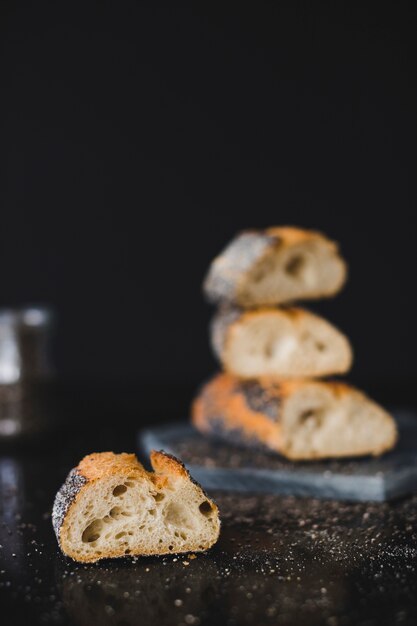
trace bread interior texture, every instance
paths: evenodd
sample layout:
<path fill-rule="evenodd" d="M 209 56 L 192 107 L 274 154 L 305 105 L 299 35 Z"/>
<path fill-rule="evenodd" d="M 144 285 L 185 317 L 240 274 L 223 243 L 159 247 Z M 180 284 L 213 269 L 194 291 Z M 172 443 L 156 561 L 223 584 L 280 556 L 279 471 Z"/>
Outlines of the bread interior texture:
<path fill-rule="evenodd" d="M 320 241 L 312 240 L 288 247 L 278 248 L 259 260 L 242 284 L 238 292 L 238 301 L 243 306 L 250 306 L 254 304 L 276 304 L 301 298 L 305 299 L 334 294 L 342 285 L 346 275 L 346 267 L 332 244 L 324 244 Z"/>
<path fill-rule="evenodd" d="M 206 549 L 217 540 L 219 525 L 217 510 L 204 495 L 200 488 L 187 478 L 167 476 L 163 487 L 157 487 L 151 479 L 147 480 L 134 474 L 130 476 L 113 476 L 94 481 L 86 488 L 81 491 L 74 506 L 70 508 L 65 524 L 65 533 L 61 533 L 64 551 L 78 560 L 92 561 L 109 556 L 120 556 L 132 554 L 162 554 Z"/>
<path fill-rule="evenodd" d="M 347 456 L 356 456 L 370 454 L 377 455 L 393 446 L 397 437 L 395 424 L 391 417 L 380 407 L 360 393 L 354 392 L 336 395 L 324 387 L 312 385 L 300 389 L 287 400 L 284 415 L 284 445 L 286 456 L 293 459 L 324 458 Z"/>
<path fill-rule="evenodd" d="M 311 315 L 298 316 L 296 321 L 284 312 L 271 312 L 250 317 L 233 329 L 226 353 L 226 364 L 233 373 L 245 377 L 269 375 L 276 375 L 282 377 L 301 377 L 326 375 L 346 372 L 351 366 L 352 354 L 349 342 L 343 335 L 326 321 Z"/>

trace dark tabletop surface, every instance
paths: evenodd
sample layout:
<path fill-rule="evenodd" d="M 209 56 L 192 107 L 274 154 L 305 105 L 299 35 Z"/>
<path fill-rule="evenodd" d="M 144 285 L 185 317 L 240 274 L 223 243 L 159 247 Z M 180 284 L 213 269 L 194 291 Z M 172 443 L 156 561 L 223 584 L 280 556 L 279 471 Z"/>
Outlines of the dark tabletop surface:
<path fill-rule="evenodd" d="M 8 624 L 146 625 L 261 624 L 391 625 L 417 623 L 417 496 L 387 504 L 345 503 L 265 495 L 260 496 L 213 493 L 222 515 L 222 531 L 218 544 L 205 554 L 107 561 L 93 565 L 77 565 L 59 552 L 51 524 L 50 515 L 54 495 L 69 470 L 85 453 L 107 449 L 133 451 L 136 426 L 175 417 L 167 408 L 174 397 L 161 388 L 158 413 L 153 413 L 150 402 L 146 417 L 138 412 L 138 395 L 117 391 L 117 402 L 74 387 L 67 395 L 57 431 L 44 443 L 22 449 L 3 445 L 0 454 L 0 609 Z"/>

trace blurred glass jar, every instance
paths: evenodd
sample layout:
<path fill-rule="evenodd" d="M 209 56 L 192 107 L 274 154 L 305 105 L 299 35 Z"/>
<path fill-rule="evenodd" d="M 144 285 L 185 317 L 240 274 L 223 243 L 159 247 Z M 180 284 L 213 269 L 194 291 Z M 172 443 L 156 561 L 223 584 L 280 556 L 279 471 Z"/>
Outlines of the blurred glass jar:
<path fill-rule="evenodd" d="M 51 383 L 53 372 L 49 356 L 49 346 L 53 318 L 51 310 L 44 308 L 24 308 L 22 309 L 0 309 L 0 439 L 25 438 L 43 433 L 49 426 L 51 417 L 50 413 Z"/>

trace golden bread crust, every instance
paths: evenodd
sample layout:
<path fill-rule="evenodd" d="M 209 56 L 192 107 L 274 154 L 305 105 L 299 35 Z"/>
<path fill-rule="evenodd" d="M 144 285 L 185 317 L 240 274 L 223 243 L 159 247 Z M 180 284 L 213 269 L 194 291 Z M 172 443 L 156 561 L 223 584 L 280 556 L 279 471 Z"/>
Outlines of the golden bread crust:
<path fill-rule="evenodd" d="M 280 246 L 291 246 L 313 240 L 318 240 L 331 246 L 335 251 L 338 250 L 338 246 L 336 242 L 330 239 L 325 235 L 319 231 L 299 228 L 294 226 L 273 226 L 268 228 L 264 231 L 268 236 L 277 238 L 280 242 Z"/>
<path fill-rule="evenodd" d="M 190 478 L 190 474 L 182 463 L 177 458 L 162 451 L 158 451 L 152 450 L 150 456 L 150 458 L 152 467 L 156 473 L 164 475 L 168 474 L 172 476 L 176 476 L 184 478 Z"/>
<path fill-rule="evenodd" d="M 147 472 L 139 462 L 135 454 L 122 453 L 118 454 L 111 452 L 102 452 L 100 453 L 93 453 L 84 457 L 80 462 L 77 467 L 78 472 L 82 475 L 89 481 L 116 474 L 124 474 L 128 475 L 133 472 L 146 476 Z"/>

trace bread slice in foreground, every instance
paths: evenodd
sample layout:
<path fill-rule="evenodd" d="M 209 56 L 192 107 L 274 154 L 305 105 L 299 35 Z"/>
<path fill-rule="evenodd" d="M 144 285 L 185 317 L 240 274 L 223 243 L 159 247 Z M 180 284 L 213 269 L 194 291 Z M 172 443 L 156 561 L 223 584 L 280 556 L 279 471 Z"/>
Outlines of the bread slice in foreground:
<path fill-rule="evenodd" d="M 270 375 L 286 378 L 318 377 L 328 375 L 345 373 L 350 369 L 352 361 L 352 350 L 348 339 L 330 323 L 315 314 L 299 308 L 263 308 L 251 310 L 245 310 L 234 308 L 223 308 L 218 311 L 213 319 L 211 330 L 211 342 L 214 352 L 227 371 L 241 377 L 255 377 Z"/>
<path fill-rule="evenodd" d="M 394 446 L 397 439 L 397 430 L 393 418 L 383 409 L 361 392 L 348 385 L 336 382 L 292 380 L 279 382 L 275 379 L 241 380 L 227 373 L 223 373 L 216 376 L 204 386 L 193 404 L 192 421 L 196 428 L 203 433 L 236 445 L 258 448 L 275 452 L 294 460 L 306 460 L 381 454 Z"/>
<path fill-rule="evenodd" d="M 142 555 L 154 555 L 206 550 L 217 541 L 220 527 L 218 509 L 189 474 L 182 463 L 174 457 L 163 452 L 152 451 L 151 462 L 154 472 L 147 472 L 139 462 L 134 454 L 95 453 L 85 457 L 70 473 L 56 496 L 53 508 L 52 521 L 58 541 L 63 552 L 76 561 L 93 562 L 103 558 Z"/>
<path fill-rule="evenodd" d="M 337 244 L 318 232 L 291 227 L 272 227 L 265 230 L 244 231 L 238 234 L 212 263 L 204 282 L 203 289 L 208 300 L 213 303 L 226 302 L 248 307 L 273 305 L 301 299 L 312 299 L 332 296 L 341 289 L 346 279 L 347 267 L 339 253 Z"/>

